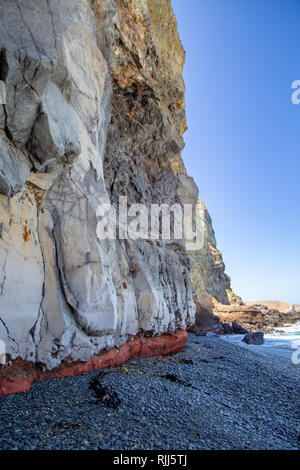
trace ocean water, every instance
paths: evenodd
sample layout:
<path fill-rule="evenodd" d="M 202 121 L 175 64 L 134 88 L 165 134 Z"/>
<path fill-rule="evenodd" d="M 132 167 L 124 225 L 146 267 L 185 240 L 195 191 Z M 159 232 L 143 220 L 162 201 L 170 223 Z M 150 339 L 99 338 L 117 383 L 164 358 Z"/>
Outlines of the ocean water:
<path fill-rule="evenodd" d="M 280 328 L 276 328 L 273 334 L 264 334 L 265 344 L 257 346 L 255 345 L 248 345 L 242 341 L 244 335 L 227 335 L 220 337 L 225 340 L 243 347 L 247 349 L 253 350 L 262 354 L 270 354 L 282 357 L 290 360 L 291 362 L 300 367 L 300 322 L 292 325 L 286 325 Z"/>
<path fill-rule="evenodd" d="M 265 336 L 266 345 L 270 344 L 276 345 L 279 347 L 289 347 L 290 344 L 295 341 L 300 341 L 300 321 L 292 325 L 286 325 L 280 328 L 275 328 L 275 333 L 266 335 Z M 281 332 L 284 331 L 284 333 Z"/>

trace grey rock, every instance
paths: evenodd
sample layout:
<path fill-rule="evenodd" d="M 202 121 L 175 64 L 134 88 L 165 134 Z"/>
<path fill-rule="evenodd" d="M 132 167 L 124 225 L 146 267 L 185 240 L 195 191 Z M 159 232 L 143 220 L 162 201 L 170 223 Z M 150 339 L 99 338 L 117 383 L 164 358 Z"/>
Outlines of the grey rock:
<path fill-rule="evenodd" d="M 30 162 L 27 155 L 27 152 L 19 149 L 8 139 L 4 131 L 0 131 L 0 193 L 10 197 L 21 191 L 23 187 L 30 170 Z"/>
<path fill-rule="evenodd" d="M 253 332 L 244 336 L 243 341 L 248 344 L 256 345 L 260 345 L 264 344 L 264 333 L 260 332 Z"/>
<path fill-rule="evenodd" d="M 55 84 L 49 83 L 46 87 L 41 98 L 41 104 L 40 113 L 34 125 L 30 146 L 30 151 L 34 157 L 38 159 L 42 164 L 39 170 L 40 172 L 49 165 L 65 157 L 67 163 L 71 163 L 73 159 L 81 153 L 81 146 L 79 140 L 79 126 L 78 119 L 72 107 L 64 98 Z"/>
<path fill-rule="evenodd" d="M 5 116 L 4 107 L 1 103 L 0 105 L 0 129 L 4 130 L 5 128 L 6 119 Z"/>

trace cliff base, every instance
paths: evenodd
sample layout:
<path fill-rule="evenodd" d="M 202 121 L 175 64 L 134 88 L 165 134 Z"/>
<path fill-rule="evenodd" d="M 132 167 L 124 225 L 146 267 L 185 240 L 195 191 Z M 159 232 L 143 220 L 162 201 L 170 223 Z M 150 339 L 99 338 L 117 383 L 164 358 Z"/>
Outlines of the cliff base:
<path fill-rule="evenodd" d="M 88 361 L 84 363 L 80 362 L 71 364 L 65 363 L 50 371 L 43 371 L 38 365 L 21 360 L 14 361 L 11 366 L 0 369 L 0 396 L 9 395 L 29 390 L 33 381 L 39 379 L 53 379 L 76 375 L 81 375 L 93 370 L 97 370 L 110 367 L 117 367 L 134 357 L 166 356 L 181 351 L 185 346 L 187 339 L 187 331 L 178 331 L 172 335 L 163 335 L 159 337 L 138 337 L 133 340 L 128 342 L 119 349 L 115 348 L 98 356 L 94 356 Z"/>

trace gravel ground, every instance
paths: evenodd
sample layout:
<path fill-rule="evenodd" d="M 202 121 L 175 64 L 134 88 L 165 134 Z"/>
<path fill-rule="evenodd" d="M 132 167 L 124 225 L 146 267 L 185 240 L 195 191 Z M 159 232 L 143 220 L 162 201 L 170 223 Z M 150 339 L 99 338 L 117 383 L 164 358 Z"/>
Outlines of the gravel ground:
<path fill-rule="evenodd" d="M 116 409 L 108 408 L 102 403 L 90 403 L 94 395 L 89 388 L 89 381 L 99 373 L 92 372 L 84 376 L 66 378 L 59 380 L 35 382 L 29 392 L 0 398 L 0 449 L 114 449 L 118 450 L 141 449 L 172 449 L 176 450 L 197 449 L 298 449 L 300 425 L 300 399 L 299 366 L 286 367 L 286 362 L 272 361 L 256 352 L 249 351 L 215 337 L 199 337 L 190 333 L 188 344 L 181 353 L 164 358 L 133 359 L 122 367 L 108 370 L 101 383 L 110 386 L 118 393 L 121 403 Z M 175 382 L 165 377 L 168 374 L 177 376 L 179 381 Z"/>

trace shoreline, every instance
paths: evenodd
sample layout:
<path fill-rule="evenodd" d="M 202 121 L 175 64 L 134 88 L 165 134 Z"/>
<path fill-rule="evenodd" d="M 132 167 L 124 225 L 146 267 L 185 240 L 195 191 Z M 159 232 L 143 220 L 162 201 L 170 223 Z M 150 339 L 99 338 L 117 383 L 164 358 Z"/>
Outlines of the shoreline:
<path fill-rule="evenodd" d="M 225 335 L 221 336 L 222 339 L 250 351 L 252 351 L 275 360 L 282 360 L 282 367 L 286 368 L 292 365 L 292 357 L 296 349 L 292 347 L 293 343 L 297 343 L 299 349 L 300 347 L 300 322 L 293 324 L 288 324 L 283 327 L 275 328 L 273 334 L 264 334 L 264 339 L 265 341 L 263 345 L 249 345 L 242 341 L 245 335 L 243 334 Z"/>
<path fill-rule="evenodd" d="M 102 404 L 91 403 L 93 394 L 89 388 L 89 381 L 99 374 L 93 371 L 81 376 L 34 382 L 30 390 L 24 393 L 0 398 L 0 449 L 104 449 L 121 450 L 164 449 L 168 450 L 203 449 L 298 449 L 300 426 L 300 401 L 299 368 L 283 359 L 278 360 L 231 343 L 216 336 L 200 336 L 190 333 L 185 348 L 179 353 L 167 357 L 133 358 L 122 367 L 108 368 L 100 382 L 116 391 L 121 403 L 115 410 Z"/>

